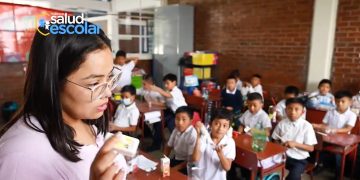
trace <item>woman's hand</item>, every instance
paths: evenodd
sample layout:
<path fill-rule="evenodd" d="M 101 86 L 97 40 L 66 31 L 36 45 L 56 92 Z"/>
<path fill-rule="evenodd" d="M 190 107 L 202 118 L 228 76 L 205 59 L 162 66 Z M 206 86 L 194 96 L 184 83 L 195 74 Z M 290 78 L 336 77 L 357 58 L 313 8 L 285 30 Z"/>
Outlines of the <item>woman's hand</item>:
<path fill-rule="evenodd" d="M 119 154 L 119 152 L 113 149 L 113 148 L 118 141 L 119 141 L 115 135 L 111 137 L 111 138 L 107 140 L 103 146 L 99 151 L 96 156 L 91 166 L 90 171 L 90 180 L 119 180 L 124 179 L 125 175 L 125 172 L 118 167 L 114 161 L 115 157 Z"/>

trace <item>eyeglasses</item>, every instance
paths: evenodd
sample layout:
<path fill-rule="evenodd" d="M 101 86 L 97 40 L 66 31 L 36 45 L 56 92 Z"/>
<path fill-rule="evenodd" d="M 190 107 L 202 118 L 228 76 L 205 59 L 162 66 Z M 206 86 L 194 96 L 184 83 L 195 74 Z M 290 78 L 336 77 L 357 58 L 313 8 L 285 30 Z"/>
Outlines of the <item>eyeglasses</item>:
<path fill-rule="evenodd" d="M 65 80 L 67 81 L 78 86 L 82 87 L 91 91 L 91 101 L 97 100 L 103 98 L 104 93 L 105 95 L 106 88 L 109 88 L 110 90 L 111 91 L 115 89 L 120 78 L 122 73 L 121 69 L 114 67 L 111 73 L 110 77 L 112 77 L 108 81 L 91 87 L 87 87 L 74 82 L 67 79 Z"/>

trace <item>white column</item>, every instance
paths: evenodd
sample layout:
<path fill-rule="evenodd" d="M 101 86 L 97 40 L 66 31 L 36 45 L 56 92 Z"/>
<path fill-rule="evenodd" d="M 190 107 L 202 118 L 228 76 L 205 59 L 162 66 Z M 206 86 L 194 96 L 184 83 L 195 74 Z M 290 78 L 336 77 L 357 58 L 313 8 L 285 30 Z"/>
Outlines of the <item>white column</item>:
<path fill-rule="evenodd" d="M 312 91 L 317 89 L 318 84 L 321 79 L 326 78 L 330 79 L 331 75 L 331 68 L 333 55 L 335 35 L 338 3 L 338 0 L 316 0 L 315 2 L 313 20 L 312 27 L 310 56 L 308 68 L 307 87 L 306 85 L 307 91 Z"/>

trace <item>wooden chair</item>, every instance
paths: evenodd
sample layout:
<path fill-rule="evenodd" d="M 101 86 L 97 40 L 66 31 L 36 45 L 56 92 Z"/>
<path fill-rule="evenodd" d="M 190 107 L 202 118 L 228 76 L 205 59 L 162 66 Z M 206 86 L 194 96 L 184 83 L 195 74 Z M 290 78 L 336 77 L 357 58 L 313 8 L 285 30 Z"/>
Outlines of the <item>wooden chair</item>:
<path fill-rule="evenodd" d="M 240 165 L 244 168 L 245 168 L 251 172 L 250 178 L 251 180 L 255 180 L 257 173 L 258 168 L 257 163 L 258 162 L 256 154 L 252 152 L 245 149 L 236 148 L 236 156 L 234 162 L 236 162 L 236 164 Z"/>
<path fill-rule="evenodd" d="M 207 109 L 207 104 L 204 98 L 196 96 L 185 94 L 184 93 L 184 97 L 187 104 L 195 110 L 199 112 L 200 116 L 200 117 L 203 121 L 205 117 L 206 107 Z"/>
<path fill-rule="evenodd" d="M 216 108 L 220 108 L 221 106 L 221 90 L 217 89 L 214 89 L 210 91 L 209 94 L 209 99 L 215 100 L 212 102 L 214 103 L 214 107 Z"/>
<path fill-rule="evenodd" d="M 271 97 L 269 92 L 264 90 L 263 91 L 264 106 L 264 110 L 267 112 L 269 108 L 270 105 L 277 105 L 275 104 L 274 103 L 272 97 Z"/>
<path fill-rule="evenodd" d="M 305 173 L 309 174 L 311 180 L 313 180 L 313 172 L 315 169 L 317 167 L 320 156 L 320 152 L 322 151 L 323 145 L 322 135 L 316 134 L 316 137 L 318 142 L 314 147 L 314 152 L 310 153 L 309 163 L 307 165 L 305 169 Z"/>
<path fill-rule="evenodd" d="M 280 163 L 265 169 L 261 167 L 258 167 L 258 160 L 256 154 L 252 152 L 245 149 L 237 148 L 236 149 L 236 155 L 235 162 L 240 165 L 247 169 L 251 172 L 250 178 L 251 180 L 255 180 L 257 176 L 257 175 L 259 171 L 259 179 L 261 179 L 262 180 L 265 176 L 275 172 L 281 171 L 281 179 L 283 179 L 285 174 L 285 162 Z"/>
<path fill-rule="evenodd" d="M 321 124 L 324 117 L 327 111 L 320 110 L 311 108 L 307 108 L 306 113 L 306 120 L 310 122 L 311 123 Z"/>
<path fill-rule="evenodd" d="M 360 135 L 360 117 L 357 117 L 357 119 L 354 127 L 352 128 L 351 133 L 352 134 Z"/>

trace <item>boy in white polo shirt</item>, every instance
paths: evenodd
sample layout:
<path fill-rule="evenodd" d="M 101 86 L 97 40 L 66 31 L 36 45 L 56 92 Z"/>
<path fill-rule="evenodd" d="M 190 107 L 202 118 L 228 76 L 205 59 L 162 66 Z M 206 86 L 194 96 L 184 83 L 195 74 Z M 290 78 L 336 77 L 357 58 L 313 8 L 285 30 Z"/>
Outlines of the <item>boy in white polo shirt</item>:
<path fill-rule="evenodd" d="M 165 90 L 162 89 L 154 85 L 151 88 L 151 90 L 158 92 L 166 99 L 166 105 L 168 109 L 165 112 L 165 120 L 168 128 L 170 132 L 172 132 L 175 126 L 175 114 L 174 114 L 177 108 L 183 106 L 187 106 L 187 104 L 181 90 L 177 87 L 177 79 L 176 75 L 169 73 L 163 77 L 163 79 Z"/>
<path fill-rule="evenodd" d="M 134 132 L 135 131 L 137 126 L 140 113 L 135 103 L 136 90 L 134 86 L 130 85 L 126 85 L 128 86 L 124 86 L 121 90 L 122 98 L 122 104 L 119 105 L 116 111 L 114 118 L 114 122 L 110 123 L 110 127 L 109 130 L 112 131 L 130 132 Z"/>
<path fill-rule="evenodd" d="M 314 150 L 314 146 L 317 142 L 314 130 L 310 123 L 301 117 L 303 113 L 304 109 L 304 103 L 301 99 L 297 98 L 291 98 L 286 100 L 286 106 L 287 118 L 279 122 L 279 123 L 274 130 L 272 137 L 275 140 L 279 142 L 289 148 L 286 152 L 287 157 L 286 162 L 286 167 L 289 171 L 289 175 L 285 178 L 288 180 L 301 180 L 301 175 L 304 171 L 307 164 L 307 160 L 306 160 L 309 156 L 309 152 L 312 152 Z"/>
<path fill-rule="evenodd" d="M 299 93 L 299 89 L 297 87 L 293 86 L 288 86 L 285 88 L 284 95 L 284 99 L 278 102 L 275 108 L 277 113 L 276 114 L 276 119 L 279 120 L 285 119 L 287 118 L 286 111 L 286 103 L 285 105 L 286 100 L 290 98 L 294 98 L 298 97 Z M 303 119 L 305 119 L 306 115 L 306 108 L 304 108 L 304 112 L 302 116 Z"/>
<path fill-rule="evenodd" d="M 346 133 L 350 134 L 352 129 L 355 125 L 357 119 L 357 115 L 353 112 L 352 112 L 350 108 L 352 100 L 352 94 L 348 91 L 337 91 L 335 94 L 336 109 L 328 111 L 323 119 L 323 124 L 313 124 L 314 129 L 327 133 Z M 335 172 L 335 175 L 338 176 L 341 165 L 341 155 L 335 155 L 335 166 L 338 171 Z M 325 162 L 329 160 L 323 152 L 320 157 L 320 162 Z M 330 158 L 330 162 L 331 162 L 332 158 Z M 330 165 L 331 163 L 325 163 Z M 334 157 L 332 155 L 329 157 Z"/>
<path fill-rule="evenodd" d="M 262 95 L 263 97 L 263 92 L 261 82 L 261 76 L 258 74 L 254 74 L 251 78 L 250 83 L 248 82 L 243 82 L 243 87 L 241 89 L 241 93 L 244 97 L 245 96 L 250 93 L 256 92 Z"/>
<path fill-rule="evenodd" d="M 250 133 L 252 128 L 256 128 L 265 129 L 266 131 L 267 136 L 270 136 L 270 131 L 272 126 L 268 114 L 262 109 L 263 107 L 263 99 L 262 97 L 259 93 L 255 92 L 247 95 L 247 102 L 248 110 L 239 118 L 240 124 L 240 126 L 238 130 L 240 133 Z M 248 131 L 249 127 L 251 129 Z"/>
<path fill-rule="evenodd" d="M 346 91 L 339 91 L 335 93 L 335 97 L 336 109 L 335 109 L 328 111 L 323 119 L 323 124 L 313 124 L 313 127 L 317 130 L 321 130 L 319 131 L 330 133 L 350 133 L 352 129 L 355 125 L 357 117 L 355 113 L 350 110 L 352 94 L 350 92 Z"/>
<path fill-rule="evenodd" d="M 115 91 L 118 92 L 120 91 L 122 87 L 126 86 L 131 84 L 131 79 L 132 71 L 134 68 L 138 60 L 138 58 L 132 58 L 128 60 L 127 60 L 126 56 L 127 56 L 125 51 L 119 50 L 116 54 L 116 56 L 114 62 L 115 66 L 119 68 L 120 69 L 122 73 L 117 85 Z"/>
<path fill-rule="evenodd" d="M 226 172 L 230 170 L 232 162 L 235 158 L 236 154 L 236 147 L 233 138 L 228 136 L 227 133 L 230 127 L 232 117 L 231 112 L 227 110 L 222 108 L 215 111 L 210 123 L 210 135 L 203 135 L 201 129 L 204 125 L 200 121 L 196 123 L 197 138 L 196 143 L 193 154 L 192 159 L 198 166 L 198 174 L 199 179 L 210 180 L 226 180 Z"/>
<path fill-rule="evenodd" d="M 165 102 L 165 100 L 163 96 L 159 93 L 155 91 L 152 91 L 151 88 L 154 84 L 154 83 L 153 79 L 151 75 L 144 75 L 143 78 L 143 87 L 137 91 L 137 94 L 143 96 L 145 100 L 149 103 L 156 104 L 154 105 L 159 105 L 163 106 Z"/>
<path fill-rule="evenodd" d="M 175 114 L 174 114 L 178 107 L 185 106 L 187 106 L 187 104 L 181 90 L 177 87 L 177 79 L 176 75 L 169 73 L 163 77 L 163 79 L 165 90 L 162 89 L 154 85 L 151 86 L 151 90 L 160 93 L 166 100 L 166 104 L 167 108 L 164 113 L 165 119 L 165 123 L 171 134 L 175 126 Z M 161 144 L 162 140 L 161 135 L 161 122 L 158 122 L 154 124 L 154 131 L 153 142 L 152 146 L 147 149 L 147 151 L 153 151 L 159 149 L 160 149 Z"/>
<path fill-rule="evenodd" d="M 164 154 L 168 157 L 173 149 L 174 151 L 175 157 L 170 160 L 170 166 L 173 167 L 189 160 L 192 155 L 194 148 L 197 136 L 196 130 L 192 127 L 193 112 L 190 107 L 186 106 L 182 106 L 177 109 L 175 113 L 175 128 L 172 133 L 169 139 L 167 144 L 164 149 Z"/>
<path fill-rule="evenodd" d="M 327 79 L 322 79 L 319 83 L 318 87 L 318 91 L 316 91 L 312 93 L 308 96 L 309 98 L 307 106 L 311 108 L 314 108 L 322 110 L 330 110 L 335 109 L 335 105 L 334 96 L 330 93 L 332 84 L 331 80 Z"/>

